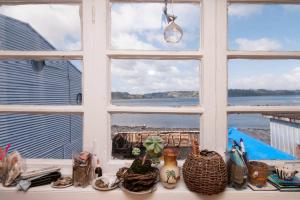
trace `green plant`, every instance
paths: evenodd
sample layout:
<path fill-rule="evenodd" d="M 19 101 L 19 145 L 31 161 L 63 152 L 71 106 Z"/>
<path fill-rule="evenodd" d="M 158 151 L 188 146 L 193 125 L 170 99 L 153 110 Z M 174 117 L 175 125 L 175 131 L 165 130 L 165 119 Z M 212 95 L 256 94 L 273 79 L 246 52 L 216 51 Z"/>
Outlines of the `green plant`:
<path fill-rule="evenodd" d="M 164 147 L 164 141 L 161 137 L 157 136 L 150 136 L 148 137 L 147 137 L 143 144 L 143 145 L 146 149 L 148 156 L 151 158 L 160 156 L 161 153 Z"/>
<path fill-rule="evenodd" d="M 140 155 L 141 154 L 141 150 L 139 148 L 135 147 L 134 149 L 133 147 L 132 154 L 132 155 L 136 157 Z"/>
<path fill-rule="evenodd" d="M 148 137 L 147 137 L 143 144 L 143 145 L 146 149 L 146 154 L 143 160 L 144 160 L 147 158 L 151 160 L 153 164 L 159 164 L 160 162 L 159 157 L 160 157 L 164 147 L 164 141 L 161 137 L 157 136 L 150 136 Z"/>

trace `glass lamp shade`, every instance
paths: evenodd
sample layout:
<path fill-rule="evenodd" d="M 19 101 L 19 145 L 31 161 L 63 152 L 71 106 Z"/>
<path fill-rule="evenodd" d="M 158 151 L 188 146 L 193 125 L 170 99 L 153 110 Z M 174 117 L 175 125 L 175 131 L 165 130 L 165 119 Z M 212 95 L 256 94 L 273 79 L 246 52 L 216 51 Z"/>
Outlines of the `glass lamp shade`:
<path fill-rule="evenodd" d="M 164 40 L 169 43 L 178 43 L 181 39 L 183 35 L 183 31 L 182 28 L 173 21 L 172 21 L 165 27 L 164 32 Z"/>

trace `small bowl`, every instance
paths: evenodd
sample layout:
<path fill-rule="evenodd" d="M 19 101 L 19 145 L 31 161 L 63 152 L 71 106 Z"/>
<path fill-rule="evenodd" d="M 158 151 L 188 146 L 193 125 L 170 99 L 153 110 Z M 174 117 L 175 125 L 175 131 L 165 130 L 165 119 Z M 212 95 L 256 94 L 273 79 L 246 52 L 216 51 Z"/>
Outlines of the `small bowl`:
<path fill-rule="evenodd" d="M 93 180 L 92 185 L 93 188 L 97 190 L 104 191 L 108 191 L 116 189 L 118 186 L 119 182 L 116 178 L 116 183 L 111 187 L 98 187 L 96 184 L 96 183 L 98 180 L 102 180 L 103 182 L 108 184 L 110 179 L 114 177 L 108 177 L 104 176 L 106 177 L 99 177 Z"/>

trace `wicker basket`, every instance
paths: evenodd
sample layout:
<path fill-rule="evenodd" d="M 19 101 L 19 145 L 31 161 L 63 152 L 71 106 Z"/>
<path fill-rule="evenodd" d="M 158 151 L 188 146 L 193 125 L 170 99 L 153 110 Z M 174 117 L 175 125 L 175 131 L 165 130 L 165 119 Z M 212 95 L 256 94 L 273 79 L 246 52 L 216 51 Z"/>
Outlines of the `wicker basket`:
<path fill-rule="evenodd" d="M 201 194 L 208 195 L 216 194 L 221 192 L 225 189 L 228 182 L 227 171 L 226 165 L 222 157 L 217 153 L 213 151 L 208 151 L 206 150 L 202 151 L 198 155 L 199 150 L 193 147 L 193 153 L 189 154 L 183 166 L 183 175 L 184 181 L 188 188 L 190 190 Z"/>
<path fill-rule="evenodd" d="M 249 163 L 249 180 L 251 184 L 257 186 L 261 187 L 265 185 L 267 182 L 267 178 L 269 174 L 269 166 L 263 162 L 251 161 Z"/>

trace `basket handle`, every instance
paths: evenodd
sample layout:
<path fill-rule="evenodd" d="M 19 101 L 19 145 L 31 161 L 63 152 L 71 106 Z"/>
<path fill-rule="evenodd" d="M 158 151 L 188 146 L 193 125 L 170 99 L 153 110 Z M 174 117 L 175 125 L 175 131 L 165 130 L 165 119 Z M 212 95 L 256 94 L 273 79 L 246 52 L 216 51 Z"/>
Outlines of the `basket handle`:
<path fill-rule="evenodd" d="M 200 155 L 199 145 L 195 138 L 193 138 L 192 141 L 192 153 L 195 155 Z"/>

